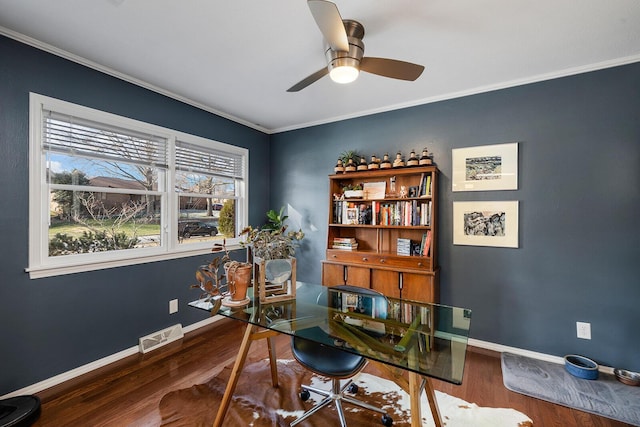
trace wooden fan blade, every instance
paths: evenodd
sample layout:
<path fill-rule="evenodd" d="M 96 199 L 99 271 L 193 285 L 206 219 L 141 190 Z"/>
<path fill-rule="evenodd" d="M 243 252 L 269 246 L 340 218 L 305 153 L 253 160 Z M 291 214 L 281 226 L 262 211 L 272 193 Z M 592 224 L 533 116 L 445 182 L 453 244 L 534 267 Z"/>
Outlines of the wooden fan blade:
<path fill-rule="evenodd" d="M 307 0 L 308 6 L 320 30 L 328 44 L 333 50 L 347 52 L 349 51 L 349 44 L 346 31 L 341 17 L 336 5 L 332 2 L 324 0 Z"/>
<path fill-rule="evenodd" d="M 360 70 L 386 77 L 410 81 L 415 81 L 422 73 L 424 69 L 424 66 L 403 61 L 384 58 L 369 57 L 365 57 L 361 59 Z"/>
<path fill-rule="evenodd" d="M 288 89 L 287 92 L 296 92 L 301 90 L 315 82 L 329 73 L 328 69 L 329 68 L 325 67 L 310 75 Z"/>

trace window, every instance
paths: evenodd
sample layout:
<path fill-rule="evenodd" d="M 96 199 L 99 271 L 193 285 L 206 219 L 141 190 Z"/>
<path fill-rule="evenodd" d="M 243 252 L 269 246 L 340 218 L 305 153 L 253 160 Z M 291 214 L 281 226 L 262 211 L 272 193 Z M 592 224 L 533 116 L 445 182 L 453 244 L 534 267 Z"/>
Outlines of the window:
<path fill-rule="evenodd" d="M 210 249 L 214 241 L 227 240 L 227 246 L 236 243 L 238 232 L 247 224 L 247 168 L 248 150 L 34 94 L 30 95 L 30 242 L 29 271 L 32 278 L 62 274 L 192 255 Z"/>

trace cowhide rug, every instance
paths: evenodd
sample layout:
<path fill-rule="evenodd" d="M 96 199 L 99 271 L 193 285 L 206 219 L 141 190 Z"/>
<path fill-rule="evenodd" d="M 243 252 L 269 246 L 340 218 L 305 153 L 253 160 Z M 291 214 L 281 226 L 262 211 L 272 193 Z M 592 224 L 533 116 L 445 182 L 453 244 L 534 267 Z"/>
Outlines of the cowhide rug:
<path fill-rule="evenodd" d="M 279 388 L 272 388 L 268 359 L 245 365 L 225 419 L 224 426 L 287 426 L 316 402 L 319 396 L 312 394 L 308 401 L 302 402 L 298 395 L 301 384 L 311 384 L 328 389 L 329 381 L 310 372 L 293 360 L 278 360 Z M 195 385 L 190 388 L 173 391 L 163 397 L 159 405 L 163 426 L 169 427 L 188 426 L 211 426 L 213 422 L 229 376 L 229 367 L 204 384 Z M 533 427 L 532 421 L 525 415 L 513 409 L 497 408 L 484 408 L 437 391 L 436 396 L 444 424 L 448 427 Z M 358 398 L 376 406 L 384 408 L 394 420 L 394 426 L 402 427 L 410 425 L 409 396 L 393 382 L 367 372 L 376 372 L 375 368 L 367 368 L 354 380 L 359 387 Z M 347 423 L 350 427 L 366 427 L 380 425 L 380 414 L 364 410 L 345 404 Z M 309 418 L 303 425 L 307 427 L 328 427 L 340 424 L 332 405 Z M 423 426 L 434 426 L 426 398 L 423 393 L 422 410 Z"/>

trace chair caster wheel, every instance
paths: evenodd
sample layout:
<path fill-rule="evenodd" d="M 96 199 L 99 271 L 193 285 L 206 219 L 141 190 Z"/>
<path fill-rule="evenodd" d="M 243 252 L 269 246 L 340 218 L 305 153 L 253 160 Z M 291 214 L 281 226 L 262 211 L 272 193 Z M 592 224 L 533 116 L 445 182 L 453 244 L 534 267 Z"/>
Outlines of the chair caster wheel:
<path fill-rule="evenodd" d="M 347 389 L 348 392 L 353 394 L 357 394 L 357 393 L 359 389 L 358 385 L 354 383 L 351 383 Z"/>
<path fill-rule="evenodd" d="M 310 397 L 310 392 L 307 390 L 302 390 L 299 394 L 300 399 L 303 401 L 307 401 Z"/>
<path fill-rule="evenodd" d="M 385 427 L 389 427 L 392 426 L 393 422 L 393 419 L 389 416 L 390 415 L 384 414 L 381 419 L 382 423 Z"/>

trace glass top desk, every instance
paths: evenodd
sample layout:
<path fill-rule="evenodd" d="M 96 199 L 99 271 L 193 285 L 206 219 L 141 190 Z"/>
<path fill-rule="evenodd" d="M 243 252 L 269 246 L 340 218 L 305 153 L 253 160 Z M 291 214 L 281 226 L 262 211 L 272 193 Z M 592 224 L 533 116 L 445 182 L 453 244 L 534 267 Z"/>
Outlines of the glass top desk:
<path fill-rule="evenodd" d="M 268 339 L 269 353 L 273 385 L 277 386 L 277 374 L 275 348 L 270 339 L 279 334 L 293 335 L 359 354 L 370 360 L 381 362 L 394 377 L 397 383 L 408 392 L 411 398 L 412 426 L 421 426 L 420 394 L 425 391 L 436 426 L 443 425 L 429 378 L 434 378 L 456 384 L 462 384 L 465 357 L 471 314 L 470 310 L 436 304 L 431 304 L 386 297 L 386 307 L 378 307 L 364 296 L 314 284 L 298 282 L 295 299 L 269 303 L 260 303 L 259 298 L 250 295 L 250 304 L 238 307 L 221 307 L 215 314 L 246 322 L 247 326 L 214 426 L 221 426 L 243 367 L 251 342 L 258 339 Z M 199 300 L 188 304 L 194 307 L 211 311 L 213 303 Z M 408 382 L 397 372 L 408 371 Z"/>

